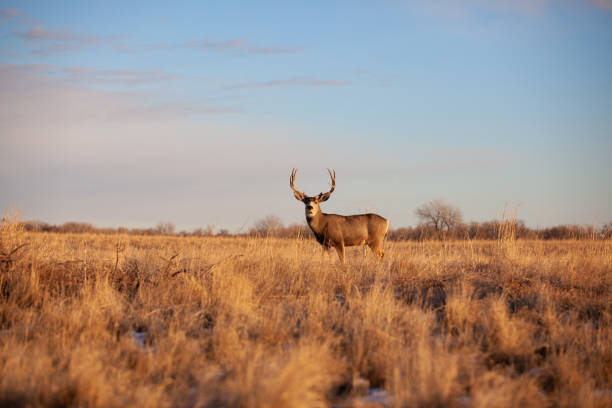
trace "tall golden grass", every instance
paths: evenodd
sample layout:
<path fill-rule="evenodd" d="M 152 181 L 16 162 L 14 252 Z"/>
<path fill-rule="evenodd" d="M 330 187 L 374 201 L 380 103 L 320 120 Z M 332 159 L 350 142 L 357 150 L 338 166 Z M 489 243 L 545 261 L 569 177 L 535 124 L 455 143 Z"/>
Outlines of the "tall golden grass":
<path fill-rule="evenodd" d="M 387 243 L 385 260 L 381 263 L 362 249 L 347 251 L 348 264 L 342 267 L 334 257 L 322 257 L 317 242 L 301 239 L 185 237 L 148 237 L 117 235 L 25 233 L 16 221 L 4 221 L 0 233 L 0 406 L 282 407 L 371 406 L 410 407 L 612 407 L 612 243 L 608 241 L 479 241 Z"/>

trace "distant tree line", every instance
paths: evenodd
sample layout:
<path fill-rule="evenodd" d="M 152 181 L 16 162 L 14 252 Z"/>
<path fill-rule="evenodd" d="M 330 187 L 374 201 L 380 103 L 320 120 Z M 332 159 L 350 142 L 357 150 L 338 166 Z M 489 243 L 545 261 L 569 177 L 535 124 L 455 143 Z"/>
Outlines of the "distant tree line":
<path fill-rule="evenodd" d="M 116 228 L 108 227 L 96 227 L 89 223 L 83 222 L 69 222 L 59 225 L 54 225 L 39 221 L 23 221 L 21 223 L 26 231 L 48 232 L 61 233 L 87 233 L 110 234 L 154 235 L 214 235 L 210 226 L 206 230 L 198 229 L 190 233 L 181 232 L 177 233 L 174 224 L 170 222 L 159 222 L 155 228 L 132 228 L 120 227 Z"/>
<path fill-rule="evenodd" d="M 536 229 L 527 227 L 523 221 L 516 219 L 516 211 L 508 217 L 504 215 L 501 220 L 463 223 L 460 209 L 442 200 L 432 200 L 417 208 L 415 213 L 421 222 L 416 226 L 402 227 L 389 230 L 388 239 L 395 241 L 419 241 L 436 239 L 450 240 L 474 239 L 479 240 L 512 239 L 533 239 L 554 240 L 577 239 L 612 239 L 612 221 L 599 228 L 593 226 L 573 225 L 560 225 L 548 228 Z M 61 225 L 52 225 L 39 221 L 26 221 L 22 223 L 27 231 L 66 233 L 87 233 L 151 235 L 202 236 L 237 236 L 287 238 L 312 238 L 313 234 L 307 225 L 295 223 L 286 227 L 280 218 L 274 215 L 268 215 L 254 223 L 248 231 L 232 234 L 226 229 L 217 230 L 213 225 L 196 229 L 190 232 L 183 231 L 177 232 L 173 223 L 160 221 L 155 228 L 98 228 L 89 223 L 77 222 L 68 222 Z"/>
<path fill-rule="evenodd" d="M 402 227 L 389 230 L 389 239 L 395 241 L 415 240 L 414 241 L 437 239 L 473 239 L 492 240 L 501 238 L 499 233 L 508 223 L 492 219 L 492 221 L 463 223 L 457 225 L 449 231 L 441 232 L 426 224 L 420 224 L 414 227 Z M 561 225 L 548 228 L 536 229 L 527 227 L 523 220 L 515 220 L 512 239 L 532 239 L 555 240 L 578 239 L 612 239 L 612 222 L 607 224 L 600 228 L 592 226 L 572 225 Z"/>
<path fill-rule="evenodd" d="M 105 234 L 156 235 L 193 236 L 199 237 L 240 236 L 282 238 L 313 238 L 312 232 L 306 224 L 300 224 L 296 223 L 286 226 L 280 222 L 273 225 L 269 224 L 270 219 L 263 219 L 255 223 L 247 232 L 231 234 L 226 228 L 217 230 L 210 226 L 189 231 L 183 231 L 177 232 L 167 224 L 164 228 L 129 228 L 124 227 L 114 228 L 104 228 L 96 227 L 89 223 L 79 222 L 69 222 L 59 225 L 53 225 L 39 221 L 26 221 L 22 222 L 26 231 L 62 233 L 90 233 Z M 498 220 L 493 221 L 460 223 L 447 230 L 440 231 L 430 224 L 422 223 L 416 226 L 393 228 L 389 230 L 388 239 L 394 241 L 420 241 L 436 239 L 459 240 L 463 239 L 492 240 L 500 238 L 500 231 L 505 223 Z M 513 238 L 520 239 L 564 240 L 569 239 L 612 239 L 612 221 L 599 228 L 593 226 L 571 225 L 560 225 L 548 228 L 536 229 L 527 227 L 522 220 L 516 220 L 514 228 Z"/>

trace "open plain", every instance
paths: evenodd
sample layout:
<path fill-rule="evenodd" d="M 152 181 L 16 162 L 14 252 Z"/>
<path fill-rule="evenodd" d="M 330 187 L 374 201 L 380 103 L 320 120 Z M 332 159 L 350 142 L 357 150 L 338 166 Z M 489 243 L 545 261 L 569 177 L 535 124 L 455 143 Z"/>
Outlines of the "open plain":
<path fill-rule="evenodd" d="M 0 255 L 0 406 L 280 407 L 371 406 L 410 407 L 610 407 L 612 403 L 612 244 L 610 240 L 544 241 L 534 240 L 387 242 L 382 263 L 362 248 L 347 251 L 347 265 L 341 266 L 336 256 L 323 256 L 314 239 L 294 239 L 33 233 L 23 231 L 19 224 L 7 221 L 2 225 Z"/>

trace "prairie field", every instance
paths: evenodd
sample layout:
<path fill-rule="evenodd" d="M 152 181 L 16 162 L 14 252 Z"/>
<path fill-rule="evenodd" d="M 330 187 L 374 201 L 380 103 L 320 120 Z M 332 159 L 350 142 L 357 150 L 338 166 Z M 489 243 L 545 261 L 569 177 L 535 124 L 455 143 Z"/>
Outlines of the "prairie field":
<path fill-rule="evenodd" d="M 527 240 L 387 242 L 382 263 L 363 248 L 347 249 L 347 265 L 341 265 L 335 253 L 323 255 L 315 240 L 242 237 L 196 237 L 75 234 L 25 232 L 18 223 L 7 221 L 2 225 L 0 247 L 0 406 L 192 407 L 612 407 L 612 240 L 541 241 Z"/>

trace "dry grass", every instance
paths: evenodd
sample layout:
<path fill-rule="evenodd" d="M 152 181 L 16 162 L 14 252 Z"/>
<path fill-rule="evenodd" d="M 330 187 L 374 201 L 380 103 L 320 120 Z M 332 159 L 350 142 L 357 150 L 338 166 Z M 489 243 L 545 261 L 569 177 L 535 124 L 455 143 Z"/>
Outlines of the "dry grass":
<path fill-rule="evenodd" d="M 244 238 L 192 238 L 24 233 L 15 222 L 4 222 L 0 234 L 0 406 L 88 406 L 317 407 L 321 406 L 462 407 L 554 406 L 599 407 L 612 406 L 612 241 L 543 242 L 539 241 L 388 243 L 386 259 L 380 264 L 360 249 L 347 251 L 348 264 L 342 268 L 335 258 L 323 258 L 315 241 Z"/>

